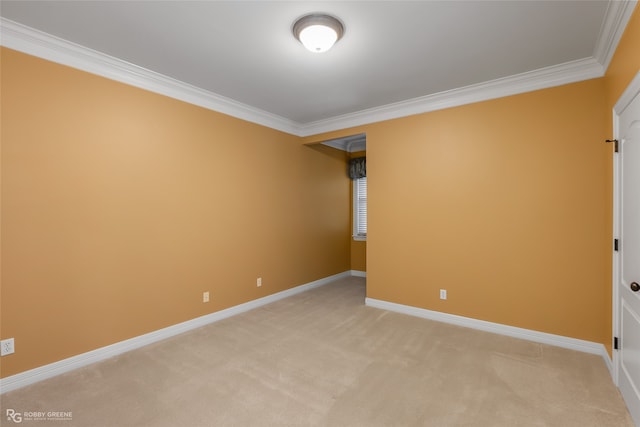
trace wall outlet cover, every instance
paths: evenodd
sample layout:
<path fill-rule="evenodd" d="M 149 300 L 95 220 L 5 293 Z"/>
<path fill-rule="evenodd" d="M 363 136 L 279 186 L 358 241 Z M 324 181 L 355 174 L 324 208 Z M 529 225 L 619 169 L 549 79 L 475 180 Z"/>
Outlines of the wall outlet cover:
<path fill-rule="evenodd" d="M 14 338 L 10 338 L 0 341 L 0 356 L 3 356 L 15 353 Z"/>

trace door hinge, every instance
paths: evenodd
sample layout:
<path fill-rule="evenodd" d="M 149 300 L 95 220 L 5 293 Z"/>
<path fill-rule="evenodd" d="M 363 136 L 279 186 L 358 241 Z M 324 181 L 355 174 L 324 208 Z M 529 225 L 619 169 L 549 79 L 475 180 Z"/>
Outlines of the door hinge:
<path fill-rule="evenodd" d="M 613 346 L 615 350 L 618 350 L 619 348 L 619 339 L 618 337 L 614 337 L 614 341 Z"/>
<path fill-rule="evenodd" d="M 612 142 L 614 143 L 614 150 L 616 153 L 619 152 L 619 141 L 616 139 L 607 139 L 605 142 L 609 143 Z"/>
<path fill-rule="evenodd" d="M 619 251 L 619 241 L 618 239 L 614 239 L 614 251 Z"/>

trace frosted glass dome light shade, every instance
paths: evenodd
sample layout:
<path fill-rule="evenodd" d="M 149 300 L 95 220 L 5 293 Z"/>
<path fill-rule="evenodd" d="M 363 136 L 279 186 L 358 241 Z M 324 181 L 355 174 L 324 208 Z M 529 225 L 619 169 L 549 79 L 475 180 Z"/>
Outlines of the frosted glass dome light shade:
<path fill-rule="evenodd" d="M 296 21 L 293 28 L 293 32 L 296 38 L 310 51 L 316 53 L 326 52 L 341 38 L 344 32 L 344 26 L 338 19 L 328 15 L 318 14 L 312 14 L 304 16 Z"/>
<path fill-rule="evenodd" d="M 310 51 L 318 53 L 325 52 L 333 46 L 337 39 L 337 33 L 331 28 L 321 25 L 312 25 L 303 29 L 300 33 L 299 38 L 303 45 Z"/>

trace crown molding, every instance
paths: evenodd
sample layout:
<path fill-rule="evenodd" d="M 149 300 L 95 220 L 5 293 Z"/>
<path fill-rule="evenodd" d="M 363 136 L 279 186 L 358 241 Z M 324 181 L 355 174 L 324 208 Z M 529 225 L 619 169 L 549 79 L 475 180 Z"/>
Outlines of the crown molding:
<path fill-rule="evenodd" d="M 252 107 L 234 100 L 160 74 L 119 59 L 12 21 L 0 16 L 0 45 L 41 58 L 163 95 L 274 129 L 297 136 L 299 125 L 292 121 L 268 112 Z"/>
<path fill-rule="evenodd" d="M 601 30 L 593 54 L 594 58 L 601 64 L 606 72 L 620 40 L 630 18 L 637 4 L 637 0 L 629 1 L 609 1 Z"/>
<path fill-rule="evenodd" d="M 244 120 L 294 135 L 304 137 L 402 117 L 434 111 L 576 82 L 604 76 L 606 70 L 638 0 L 625 1 L 609 1 L 603 25 L 592 57 L 582 59 L 468 86 L 308 123 L 299 123 L 143 68 L 116 58 L 0 17 L 0 44 L 12 49 L 180 100 Z"/>
<path fill-rule="evenodd" d="M 366 133 L 360 133 L 360 134 L 348 136 L 346 137 L 323 141 L 321 143 L 328 146 L 350 153 L 362 151 L 366 150 Z"/>
<path fill-rule="evenodd" d="M 310 123 L 301 126 L 300 132 L 303 137 L 372 123 L 464 105 L 527 92 L 604 76 L 603 66 L 593 58 L 586 58 L 490 81 L 395 103 Z"/>

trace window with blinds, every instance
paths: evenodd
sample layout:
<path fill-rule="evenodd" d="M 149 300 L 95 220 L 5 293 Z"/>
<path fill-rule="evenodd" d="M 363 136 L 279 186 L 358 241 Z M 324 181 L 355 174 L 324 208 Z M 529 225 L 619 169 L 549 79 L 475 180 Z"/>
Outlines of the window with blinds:
<path fill-rule="evenodd" d="M 364 177 L 353 180 L 353 191 L 354 195 L 353 212 L 354 217 L 353 220 L 354 225 L 353 236 L 355 240 L 362 240 L 366 239 L 367 231 L 367 178 Z"/>

